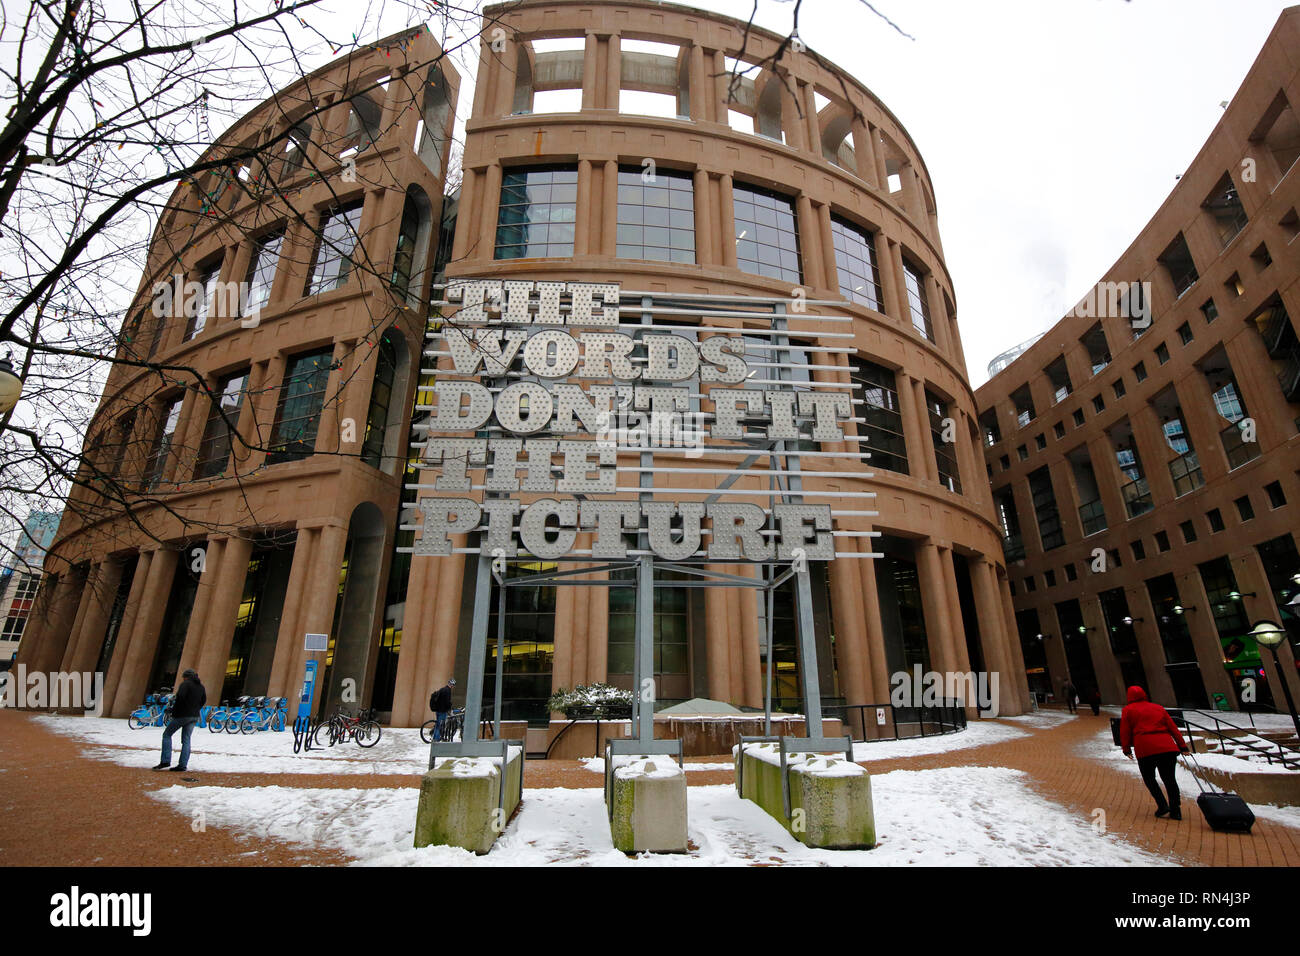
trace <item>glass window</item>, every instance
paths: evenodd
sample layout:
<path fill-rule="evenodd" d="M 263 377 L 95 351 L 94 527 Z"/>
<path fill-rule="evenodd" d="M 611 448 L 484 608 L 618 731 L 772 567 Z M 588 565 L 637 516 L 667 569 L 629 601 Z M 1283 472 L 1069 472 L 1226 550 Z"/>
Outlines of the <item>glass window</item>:
<path fill-rule="evenodd" d="M 396 294 L 404 299 L 410 290 L 411 281 L 415 271 L 415 261 L 416 247 L 420 238 L 421 217 L 419 208 L 414 198 L 408 196 L 405 201 L 403 215 L 400 225 L 397 245 L 394 255 L 394 264 L 391 283 Z"/>
<path fill-rule="evenodd" d="M 376 370 L 368 413 L 361 455 L 362 461 L 376 468 L 382 467 L 382 460 L 393 388 L 396 372 L 396 349 L 391 332 L 384 334 L 379 346 Z"/>
<path fill-rule="evenodd" d="M 258 240 L 251 256 L 247 278 L 248 294 L 244 310 L 245 315 L 255 315 L 269 300 L 284 236 L 282 232 L 275 232 Z"/>
<path fill-rule="evenodd" d="M 504 173 L 500 197 L 495 248 L 495 259 L 568 257 L 573 255 L 577 192 L 577 169 L 571 167 L 510 170 Z"/>
<path fill-rule="evenodd" d="M 182 406 L 183 398 L 177 398 L 168 407 L 148 460 L 145 473 L 145 486 L 151 489 L 156 486 L 162 475 L 168 455 L 173 442 Z"/>
<path fill-rule="evenodd" d="M 831 217 L 831 227 L 840 294 L 849 300 L 877 311 L 882 311 L 882 297 L 874 244 L 874 235 L 837 217 Z"/>
<path fill-rule="evenodd" d="M 220 474 L 225 470 L 230 454 L 234 427 L 238 425 L 238 419 L 244 398 L 247 381 L 247 371 L 243 371 L 222 379 L 214 393 L 212 405 L 199 449 L 194 478 L 209 478 Z"/>
<path fill-rule="evenodd" d="M 290 359 L 280 393 L 267 461 L 271 464 L 302 459 L 313 454 L 319 420 L 332 363 L 332 348 L 322 350 Z"/>
<path fill-rule="evenodd" d="M 854 357 L 850 357 L 850 379 L 859 386 L 854 395 L 862 399 L 861 414 L 865 420 L 858 433 L 865 439 L 860 448 L 869 454 L 868 468 L 881 469 L 909 475 L 908 459 L 895 376 L 890 370 Z"/>
<path fill-rule="evenodd" d="M 924 290 L 924 280 L 922 274 L 904 258 L 903 267 L 909 310 L 912 323 L 918 332 L 931 342 L 935 341 L 930 318 L 927 299 Z"/>
<path fill-rule="evenodd" d="M 659 170 L 646 182 L 641 169 L 620 168 L 618 178 L 618 199 L 616 253 L 618 257 L 685 263 L 695 263 L 695 234 L 693 181 L 690 175 Z"/>
<path fill-rule="evenodd" d="M 198 298 L 193 301 L 186 299 L 185 310 L 188 319 L 183 341 L 187 341 L 201 333 L 205 326 L 209 315 L 213 296 L 220 274 L 221 260 L 217 259 L 200 268 L 197 281 L 201 288 Z"/>
<path fill-rule="evenodd" d="M 306 294 L 313 295 L 330 291 L 340 287 L 346 283 L 354 265 L 353 256 L 359 243 L 358 231 L 362 210 L 362 202 L 357 202 L 327 214 L 324 218 L 321 232 L 313 258 L 313 264 Z"/>
<path fill-rule="evenodd" d="M 795 211 L 792 202 L 786 198 L 751 187 L 735 184 L 733 188 L 736 251 L 738 267 L 746 272 L 796 283 L 802 283 L 801 259 Z"/>
<path fill-rule="evenodd" d="M 957 462 L 955 442 L 957 438 L 955 430 L 950 433 L 946 424 L 950 422 L 947 403 L 926 389 L 925 395 L 931 431 L 935 452 L 936 466 L 940 483 L 951 491 L 960 494 L 962 491 Z M 952 434 L 953 441 L 944 441 L 945 434 Z"/>

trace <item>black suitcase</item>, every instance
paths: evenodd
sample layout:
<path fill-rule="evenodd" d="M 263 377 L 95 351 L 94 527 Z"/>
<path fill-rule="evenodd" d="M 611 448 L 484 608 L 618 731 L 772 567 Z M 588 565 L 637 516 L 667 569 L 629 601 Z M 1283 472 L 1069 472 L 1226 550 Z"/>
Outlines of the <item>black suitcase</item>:
<path fill-rule="evenodd" d="M 1197 798 L 1197 804 L 1211 829 L 1217 832 L 1249 834 L 1255 820 L 1255 816 L 1246 801 L 1237 794 L 1206 789 L 1192 767 L 1188 764 L 1187 769 L 1193 776 L 1201 792 Z M 1190 761 L 1195 762 L 1195 758 L 1189 754 Z M 1199 770 L 1199 762 L 1195 765 Z"/>

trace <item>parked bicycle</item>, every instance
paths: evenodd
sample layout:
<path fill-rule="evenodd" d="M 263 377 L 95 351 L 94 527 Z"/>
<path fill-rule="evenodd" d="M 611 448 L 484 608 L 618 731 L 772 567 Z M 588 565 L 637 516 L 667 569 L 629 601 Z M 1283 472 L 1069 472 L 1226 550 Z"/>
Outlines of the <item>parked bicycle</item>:
<path fill-rule="evenodd" d="M 456 735 L 463 731 L 465 715 L 464 708 L 451 711 L 444 725 L 442 735 L 439 739 L 443 742 L 456 740 Z M 420 729 L 421 738 L 425 744 L 433 742 L 437 722 L 436 718 L 425 722 Z"/>
<path fill-rule="evenodd" d="M 240 723 L 240 733 L 247 734 L 265 730 L 283 731 L 285 724 L 288 702 L 287 698 L 263 698 L 253 699 L 254 710 L 246 713 Z"/>
<path fill-rule="evenodd" d="M 128 727 L 133 730 L 142 729 L 146 727 L 161 727 L 165 725 L 170 717 L 173 696 L 169 691 L 146 696 L 144 703 L 129 715 L 127 719 Z"/>
<path fill-rule="evenodd" d="M 360 711 L 356 716 L 349 715 L 339 710 L 327 720 L 320 723 L 315 729 L 312 739 L 313 747 L 321 748 L 351 739 L 364 748 L 372 747 L 379 741 L 381 734 L 381 726 L 373 719 L 374 709 Z"/>

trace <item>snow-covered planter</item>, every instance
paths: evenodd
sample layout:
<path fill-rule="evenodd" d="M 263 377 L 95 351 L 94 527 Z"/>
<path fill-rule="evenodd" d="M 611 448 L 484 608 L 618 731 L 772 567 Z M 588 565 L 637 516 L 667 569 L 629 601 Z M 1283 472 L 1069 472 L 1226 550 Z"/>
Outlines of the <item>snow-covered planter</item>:
<path fill-rule="evenodd" d="M 563 712 L 568 718 L 615 719 L 630 719 L 632 710 L 632 692 L 602 683 L 594 683 L 589 685 L 578 685 L 572 690 L 561 688 L 552 695 L 548 702 L 548 709 L 554 712 Z"/>

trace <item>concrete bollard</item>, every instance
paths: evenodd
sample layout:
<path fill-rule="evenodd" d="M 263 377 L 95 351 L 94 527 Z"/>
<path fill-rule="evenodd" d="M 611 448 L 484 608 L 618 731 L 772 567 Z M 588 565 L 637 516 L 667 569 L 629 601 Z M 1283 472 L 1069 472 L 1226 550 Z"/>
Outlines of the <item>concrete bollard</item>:
<path fill-rule="evenodd" d="M 504 813 L 498 813 L 500 759 L 484 757 L 466 757 L 444 758 L 422 777 L 415 829 L 414 846 L 419 847 L 434 845 L 457 846 L 481 854 L 487 854 L 520 803 L 522 792 L 523 751 L 512 746 L 507 763 Z"/>
<path fill-rule="evenodd" d="M 738 748 L 734 749 L 737 785 L 741 797 L 753 801 L 779 822 L 798 840 L 808 846 L 829 849 L 858 849 L 875 847 L 876 840 L 870 778 L 866 769 L 839 756 L 797 753 L 788 755 L 791 817 L 786 818 L 781 775 L 779 748 L 774 744 L 756 744 L 744 748 L 742 767 Z"/>
<path fill-rule="evenodd" d="M 673 757 L 659 756 L 615 758 L 611 784 L 612 793 L 606 793 L 606 801 L 612 804 L 611 835 L 615 848 L 624 852 L 685 852 L 687 848 L 687 789 L 685 773 Z"/>

